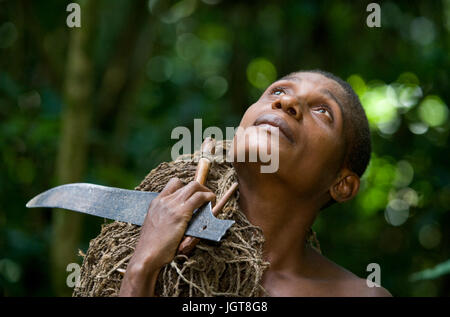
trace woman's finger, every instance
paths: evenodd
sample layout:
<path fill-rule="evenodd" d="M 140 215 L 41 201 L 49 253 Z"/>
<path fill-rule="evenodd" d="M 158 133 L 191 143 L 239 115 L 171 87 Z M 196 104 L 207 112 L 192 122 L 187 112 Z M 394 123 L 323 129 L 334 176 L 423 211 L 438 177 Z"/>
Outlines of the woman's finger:
<path fill-rule="evenodd" d="M 175 192 L 184 186 L 184 185 L 179 178 L 175 177 L 173 178 L 171 178 L 164 188 L 160 193 L 158 196 L 161 197 L 167 196 Z"/>
<path fill-rule="evenodd" d="M 187 209 L 191 211 L 191 215 L 192 214 L 194 210 L 200 207 L 206 203 L 215 200 L 215 194 L 211 192 L 207 192 L 197 191 L 185 202 Z"/>
<path fill-rule="evenodd" d="M 181 200 L 181 201 L 185 201 L 189 199 L 194 193 L 199 192 L 207 192 L 212 193 L 211 190 L 206 187 L 207 186 L 202 185 L 196 181 L 192 181 L 177 192 L 177 198 Z"/>

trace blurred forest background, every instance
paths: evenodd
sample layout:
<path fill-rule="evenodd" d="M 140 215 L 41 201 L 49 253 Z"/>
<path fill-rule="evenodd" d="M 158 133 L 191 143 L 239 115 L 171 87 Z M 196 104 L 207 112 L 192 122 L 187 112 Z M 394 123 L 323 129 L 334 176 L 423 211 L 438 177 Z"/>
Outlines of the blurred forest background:
<path fill-rule="evenodd" d="M 381 267 L 381 284 L 396 296 L 450 296 L 450 215 L 449 122 L 450 80 L 450 0 L 430 1 L 381 1 L 381 28 L 369 28 L 366 24 L 368 1 L 257 1 L 183 0 L 179 1 L 145 0 L 117 0 L 81 1 L 81 28 L 68 28 L 66 6 L 72 1 L 0 1 L 0 296 L 37 296 L 70 295 L 72 290 L 65 285 L 67 263 L 83 261 L 77 254 L 78 249 L 86 251 L 90 240 L 98 234 L 103 219 L 82 216 L 72 212 L 25 208 L 25 203 L 36 194 L 59 184 L 81 181 L 132 189 L 160 162 L 170 160 L 171 130 L 177 126 L 193 127 L 193 118 L 203 118 L 203 126 L 237 126 L 245 109 L 255 101 L 270 82 L 295 70 L 320 68 L 335 73 L 351 84 L 360 97 L 368 115 L 373 135 L 373 156 L 357 198 L 351 202 L 324 210 L 315 225 L 324 255 L 362 277 L 368 276 L 367 264 L 378 263 Z"/>

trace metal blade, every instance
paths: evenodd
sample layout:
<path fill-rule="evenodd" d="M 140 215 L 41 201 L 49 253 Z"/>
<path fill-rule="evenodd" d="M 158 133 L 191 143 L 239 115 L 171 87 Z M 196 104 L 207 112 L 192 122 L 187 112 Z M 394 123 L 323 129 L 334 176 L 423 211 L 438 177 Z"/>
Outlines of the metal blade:
<path fill-rule="evenodd" d="M 42 207 L 67 209 L 105 218 L 126 222 L 138 225 L 142 225 L 145 219 L 150 203 L 159 193 L 122 189 L 86 183 L 76 183 L 63 185 L 48 190 L 36 196 L 27 203 L 25 207 L 32 208 Z M 186 231 L 185 234 L 191 236 L 214 241 L 219 241 L 235 221 L 229 220 L 221 220 L 214 217 L 212 213 L 211 202 L 195 211 Z"/>

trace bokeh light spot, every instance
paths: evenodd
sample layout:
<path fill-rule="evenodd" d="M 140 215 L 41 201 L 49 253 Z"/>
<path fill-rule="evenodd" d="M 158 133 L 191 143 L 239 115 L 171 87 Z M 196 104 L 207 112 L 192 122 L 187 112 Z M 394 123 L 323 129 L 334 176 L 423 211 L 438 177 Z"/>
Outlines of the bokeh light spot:
<path fill-rule="evenodd" d="M 421 122 L 415 122 L 409 124 L 409 130 L 413 133 L 417 135 L 419 135 L 423 134 L 427 132 L 429 127 L 425 124 Z"/>
<path fill-rule="evenodd" d="M 423 96 L 422 90 L 419 86 L 410 84 L 405 84 L 400 87 L 398 92 L 399 106 L 408 109 L 412 107 L 417 104 L 418 100 Z"/>
<path fill-rule="evenodd" d="M 381 86 L 378 86 L 370 89 L 362 96 L 361 101 L 364 108 L 370 124 L 373 126 L 382 123 L 386 123 L 395 120 L 397 115 L 395 95 L 395 91 L 385 85 Z"/>
<path fill-rule="evenodd" d="M 171 61 L 167 58 L 163 56 L 157 56 L 155 57 L 154 57 L 148 62 L 147 67 L 147 74 L 150 79 L 157 82 L 163 82 L 167 80 L 172 76 L 173 72 L 173 67 Z"/>
<path fill-rule="evenodd" d="M 443 124 L 447 121 L 448 115 L 448 108 L 438 96 L 427 96 L 421 103 L 418 109 L 418 113 L 422 121 L 431 127 L 435 127 L 439 126 Z"/>
<path fill-rule="evenodd" d="M 161 21 L 168 24 L 175 23 L 181 19 L 190 16 L 195 10 L 197 2 L 197 0 L 183 0 L 176 3 L 172 6 L 171 6 L 169 10 L 160 15 Z"/>
<path fill-rule="evenodd" d="M 264 58 L 256 58 L 250 62 L 247 68 L 247 77 L 249 82 L 255 87 L 259 89 L 264 89 L 277 79 L 277 72 L 275 66 L 268 60 Z"/>
<path fill-rule="evenodd" d="M 412 39 L 419 44 L 424 46 L 430 44 L 434 41 L 435 37 L 435 27 L 433 22 L 428 19 L 424 17 L 418 17 L 411 22 L 410 27 L 410 35 Z"/>
<path fill-rule="evenodd" d="M 409 206 L 405 201 L 398 199 L 394 199 L 389 202 L 389 203 L 386 209 L 385 210 L 385 218 L 388 223 L 394 226 L 399 226 L 405 223 L 407 220 L 409 216 Z"/>
<path fill-rule="evenodd" d="M 419 201 L 419 197 L 417 193 L 414 189 L 407 187 L 408 188 L 404 188 L 397 192 L 397 197 L 400 199 L 404 200 L 409 206 L 413 206 L 413 207 L 417 206 Z"/>
<path fill-rule="evenodd" d="M 193 34 L 189 33 L 186 33 L 181 35 L 177 38 L 176 47 L 177 52 L 180 57 L 187 60 L 199 59 L 202 52 L 202 44 L 200 39 Z"/>
<path fill-rule="evenodd" d="M 419 232 L 419 241 L 422 246 L 427 249 L 431 249 L 435 248 L 440 244 L 442 235 L 440 230 L 438 226 L 434 224 L 427 224 L 422 227 Z"/>
<path fill-rule="evenodd" d="M 360 75 L 354 74 L 355 75 L 351 75 L 347 80 L 347 81 L 351 86 L 355 92 L 360 98 L 363 96 L 367 89 L 367 87 L 364 81 Z"/>
<path fill-rule="evenodd" d="M 220 76 L 213 76 L 205 80 L 204 87 L 206 91 L 207 94 L 213 99 L 217 99 L 221 97 L 225 94 L 228 89 L 228 83 L 226 79 Z"/>
<path fill-rule="evenodd" d="M 21 269 L 18 264 L 11 260 L 7 258 L 5 258 L 0 260 L 0 275 L 4 277 L 5 279 L 11 283 L 15 283 L 18 282 L 21 276 Z"/>
<path fill-rule="evenodd" d="M 372 187 L 367 190 L 364 194 L 359 197 L 359 200 L 362 208 L 361 209 L 365 216 L 370 216 L 375 214 L 379 210 L 385 207 L 386 201 L 386 196 L 387 196 L 385 191 L 377 187 Z"/>
<path fill-rule="evenodd" d="M 395 177 L 393 182 L 396 187 L 405 187 L 409 185 L 412 182 L 414 174 L 414 170 L 410 163 L 406 160 L 402 160 L 397 163 L 397 169 L 396 167 Z"/>
<path fill-rule="evenodd" d="M 414 73 L 409 72 L 405 72 L 401 74 L 400 74 L 397 80 L 397 82 L 403 84 L 407 84 L 416 85 L 416 86 L 420 84 L 420 82 L 418 78 Z"/>

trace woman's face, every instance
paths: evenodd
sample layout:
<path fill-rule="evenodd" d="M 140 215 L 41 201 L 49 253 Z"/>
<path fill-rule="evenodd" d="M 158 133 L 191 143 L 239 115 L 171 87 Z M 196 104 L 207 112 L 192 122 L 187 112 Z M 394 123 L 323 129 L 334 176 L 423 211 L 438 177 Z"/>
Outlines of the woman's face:
<path fill-rule="evenodd" d="M 322 194 L 328 191 L 341 167 L 346 145 L 344 134 L 344 114 L 343 110 L 346 94 L 342 87 L 335 81 L 320 74 L 304 72 L 295 74 L 275 82 L 267 88 L 258 101 L 247 109 L 239 126 L 245 129 L 253 126 L 248 137 L 259 140 L 250 144 L 239 142 L 237 146 L 245 146 L 245 151 L 258 150 L 252 147 L 265 147 L 270 146 L 269 136 L 273 131 L 273 126 L 279 127 L 279 168 L 275 174 L 294 191 L 304 195 Z"/>

